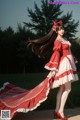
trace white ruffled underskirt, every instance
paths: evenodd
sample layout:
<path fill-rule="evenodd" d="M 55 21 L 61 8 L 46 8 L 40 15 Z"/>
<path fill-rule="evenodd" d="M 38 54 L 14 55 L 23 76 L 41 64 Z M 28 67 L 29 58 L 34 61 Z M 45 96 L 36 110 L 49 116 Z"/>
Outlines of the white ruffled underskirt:
<path fill-rule="evenodd" d="M 74 71 L 77 72 L 76 66 L 75 66 L 75 63 L 72 55 L 67 55 L 68 56 L 63 58 L 63 60 L 60 62 L 60 64 L 59 64 L 58 72 L 56 72 L 55 78 L 54 78 L 54 82 L 53 82 L 52 88 L 56 88 L 56 87 L 59 87 L 60 85 L 62 85 L 70 81 L 72 82 L 77 81 L 80 79 L 78 78 L 78 74 L 76 73 L 75 74 L 72 72 L 69 73 L 69 71 Z M 47 77 L 50 77 L 51 76 L 52 72 L 49 73 Z M 59 77 L 61 75 L 65 73 L 65 75 L 62 76 L 62 77 Z M 57 78 L 58 77 L 58 79 L 55 80 L 55 78 Z M 69 57 L 67 58 L 67 57 Z M 68 59 L 69 58 L 69 59 Z M 70 61 L 69 60 L 70 60 Z M 68 73 L 69 73 L 69 74 Z"/>

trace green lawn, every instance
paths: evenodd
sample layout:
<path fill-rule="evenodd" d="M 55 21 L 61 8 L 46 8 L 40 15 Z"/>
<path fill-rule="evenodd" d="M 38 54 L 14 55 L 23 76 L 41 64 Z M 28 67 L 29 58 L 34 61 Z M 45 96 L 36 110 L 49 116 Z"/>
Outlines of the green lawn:
<path fill-rule="evenodd" d="M 48 73 L 38 73 L 34 74 L 12 74 L 0 75 L 0 86 L 1 88 L 4 82 L 9 82 L 16 85 L 26 89 L 31 89 L 33 88 L 46 78 L 46 76 Z M 68 98 L 66 105 L 66 107 L 77 107 L 75 106 L 79 107 L 78 106 L 80 107 L 80 79 L 79 81 L 72 83 L 72 90 Z M 56 95 L 58 90 L 58 88 L 54 89 L 53 88 L 49 94 L 48 99 L 47 98 L 46 102 L 42 103 L 43 104 L 39 107 L 37 108 L 40 109 L 53 109 L 55 106 L 56 99 Z M 79 74 L 79 80 L 80 78 L 80 72 Z"/>

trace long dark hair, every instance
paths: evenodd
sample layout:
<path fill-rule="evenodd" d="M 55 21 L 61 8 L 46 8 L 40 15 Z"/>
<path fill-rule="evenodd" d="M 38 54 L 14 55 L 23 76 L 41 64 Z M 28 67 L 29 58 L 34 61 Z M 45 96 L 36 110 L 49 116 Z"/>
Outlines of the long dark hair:
<path fill-rule="evenodd" d="M 45 56 L 53 47 L 54 42 L 57 37 L 57 31 L 61 29 L 63 29 L 63 24 L 58 24 L 57 28 L 56 29 L 56 33 L 52 28 L 48 34 L 41 38 L 33 40 L 28 40 L 27 45 L 32 47 L 32 51 L 40 58 Z"/>

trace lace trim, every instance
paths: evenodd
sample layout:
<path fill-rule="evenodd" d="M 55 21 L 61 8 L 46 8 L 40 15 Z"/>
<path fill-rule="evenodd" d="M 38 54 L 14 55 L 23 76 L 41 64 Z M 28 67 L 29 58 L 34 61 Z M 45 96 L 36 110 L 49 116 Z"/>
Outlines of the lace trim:
<path fill-rule="evenodd" d="M 56 70 L 54 71 L 58 72 L 58 69 L 54 68 L 51 68 L 47 66 L 46 66 L 43 68 L 50 70 Z"/>
<path fill-rule="evenodd" d="M 63 43 L 63 44 L 67 44 L 71 45 L 71 44 L 68 40 L 66 41 L 61 40 L 57 39 L 59 41 Z"/>

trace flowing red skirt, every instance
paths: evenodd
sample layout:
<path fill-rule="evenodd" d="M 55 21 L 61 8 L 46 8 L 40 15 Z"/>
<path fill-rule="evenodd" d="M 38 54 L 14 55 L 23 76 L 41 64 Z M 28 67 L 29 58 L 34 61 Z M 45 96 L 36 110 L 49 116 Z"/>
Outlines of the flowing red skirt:
<path fill-rule="evenodd" d="M 53 80 L 52 78 L 50 79 L 47 78 L 37 86 L 34 88 L 30 90 L 28 90 L 21 88 L 9 83 L 5 83 L 3 87 L 0 92 L 0 111 L 3 110 L 10 110 L 10 114 L 11 118 L 13 117 L 16 112 L 26 112 L 31 111 L 37 108 L 40 104 L 41 103 L 46 100 L 49 93 L 51 84 L 52 84 Z M 1 115 L 1 111 L 0 113 Z"/>

